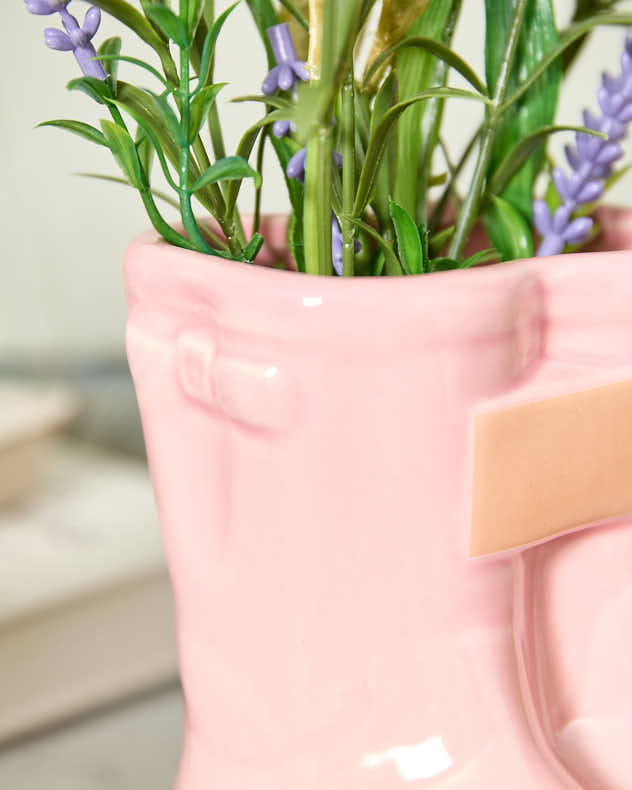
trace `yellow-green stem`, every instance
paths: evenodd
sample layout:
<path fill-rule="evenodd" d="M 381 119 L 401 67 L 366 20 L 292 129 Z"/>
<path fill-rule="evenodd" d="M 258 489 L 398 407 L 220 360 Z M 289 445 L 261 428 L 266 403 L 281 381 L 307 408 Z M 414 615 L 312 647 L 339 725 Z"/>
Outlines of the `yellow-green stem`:
<path fill-rule="evenodd" d="M 355 91 L 353 65 L 352 65 L 342 89 L 341 130 L 343 165 L 342 177 L 343 207 L 342 231 L 343 241 L 343 276 L 353 276 L 355 271 L 355 228 L 350 218 L 353 214 L 356 188 L 355 157 Z"/>
<path fill-rule="evenodd" d="M 331 176 L 333 149 L 333 138 L 331 126 L 318 125 L 308 138 L 306 168 L 304 214 L 304 234 L 306 269 L 308 274 L 330 275 L 332 271 L 331 200 Z"/>

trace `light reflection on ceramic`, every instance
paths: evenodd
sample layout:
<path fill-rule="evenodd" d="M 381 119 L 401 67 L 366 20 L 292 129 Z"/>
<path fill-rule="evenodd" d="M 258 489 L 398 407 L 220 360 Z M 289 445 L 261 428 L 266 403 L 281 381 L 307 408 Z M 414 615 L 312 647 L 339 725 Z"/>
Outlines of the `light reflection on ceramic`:
<path fill-rule="evenodd" d="M 128 353 L 139 400 L 176 602 L 181 670 L 187 709 L 186 736 L 177 790 L 394 790 L 399 786 L 439 790 L 624 790 L 632 785 L 627 741 L 632 725 L 632 529 L 628 521 L 557 540 L 523 553 L 520 566 L 509 556 L 473 562 L 467 559 L 468 475 L 466 457 L 472 411 L 482 403 L 522 388 L 544 358 L 602 369 L 632 363 L 632 256 L 628 253 L 571 256 L 411 278 L 324 279 L 213 260 L 155 242 L 150 233 L 131 246 L 125 264 L 129 303 Z M 632 246 L 632 216 L 611 212 L 602 222 L 613 240 Z M 268 218 L 262 232 L 271 242 L 270 266 L 284 245 L 285 227 L 279 218 Z M 531 585 L 542 595 L 524 595 Z"/>
<path fill-rule="evenodd" d="M 316 296 L 308 296 L 303 298 L 302 302 L 305 307 L 318 307 L 322 305 L 323 301 L 322 297 Z"/>
<path fill-rule="evenodd" d="M 364 767 L 369 769 L 377 767 L 390 762 L 394 763 L 401 778 L 405 782 L 412 782 L 435 777 L 449 769 L 453 763 L 441 737 L 435 736 L 421 743 L 410 746 L 393 747 L 381 753 L 367 755 L 363 761 Z"/>

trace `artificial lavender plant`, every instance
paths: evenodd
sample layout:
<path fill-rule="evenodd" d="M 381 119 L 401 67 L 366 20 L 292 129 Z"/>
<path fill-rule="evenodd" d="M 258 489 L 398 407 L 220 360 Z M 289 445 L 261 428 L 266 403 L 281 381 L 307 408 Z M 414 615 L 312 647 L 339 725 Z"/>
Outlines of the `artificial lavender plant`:
<path fill-rule="evenodd" d="M 27 11 L 40 16 L 59 15 L 61 27 L 48 27 L 43 34 L 49 48 L 73 52 L 81 73 L 67 84 L 96 102 L 106 115 L 97 126 L 64 118 L 41 124 L 66 129 L 111 152 L 123 175 L 94 175 L 127 184 L 137 191 L 155 228 L 168 243 L 200 253 L 253 263 L 264 241 L 260 233 L 263 154 L 271 147 L 285 178 L 290 204 L 287 241 L 297 270 L 310 274 L 352 276 L 415 275 L 534 255 L 536 231 L 543 237 L 538 254 L 551 254 L 589 238 L 593 222 L 577 210 L 599 198 L 621 153 L 619 142 L 632 115 L 632 42 L 627 41 L 620 78 L 605 77 L 599 95 L 602 116 L 585 115 L 582 127 L 555 126 L 556 107 L 566 72 L 589 34 L 599 25 L 632 25 L 632 15 L 612 12 L 617 0 L 578 0 L 571 27 L 560 31 L 555 19 L 555 0 L 485 0 L 485 76 L 481 76 L 451 47 L 464 0 L 246 0 L 269 64 L 256 80 L 262 92 L 234 100 L 255 102 L 264 112 L 235 145 L 225 140 L 217 100 L 225 84 L 215 80 L 215 50 L 226 23 L 239 1 L 218 15 L 213 0 L 142 0 L 140 10 L 126 0 L 93 0 L 81 26 L 69 9 L 72 0 L 24 0 Z M 562 203 L 551 210 L 533 195 L 539 175 L 547 169 L 546 147 L 550 134 L 576 132 L 577 147 L 566 147 L 572 176 L 555 169 L 553 176 Z M 450 151 L 443 132 L 446 101 L 473 101 L 480 109 L 480 119 L 463 151 Z M 111 16 L 144 42 L 161 66 L 124 54 L 119 36 L 97 43 L 101 12 Z M 243 223 L 238 205 L 242 184 L 249 179 L 255 184 L 253 222 Z M 469 255 L 473 229 L 483 221 L 492 247 Z M 119 66 L 142 73 L 153 84 L 145 88 L 119 78 Z M 174 228 L 161 213 L 160 198 L 178 207 L 182 225 Z M 169 196 L 155 187 L 156 169 L 173 193 Z M 464 186 L 459 174 L 471 162 L 472 176 Z M 375 10 L 377 27 L 367 22 Z"/>
<path fill-rule="evenodd" d="M 583 205 L 592 204 L 602 196 L 606 180 L 612 175 L 612 165 L 624 155 L 619 143 L 626 134 L 627 126 L 632 119 L 632 36 L 627 36 L 621 60 L 621 74 L 616 79 L 604 73 L 598 93 L 598 100 L 602 114 L 596 117 L 588 110 L 584 110 L 584 122 L 586 127 L 603 134 L 603 138 L 589 136 L 577 132 L 575 146 L 567 145 L 565 151 L 567 160 L 573 172 L 572 176 L 567 176 L 562 169 L 556 167 L 553 171 L 553 181 L 562 202 L 552 213 L 546 200 L 535 200 L 533 207 L 534 223 L 542 238 L 537 256 L 558 255 L 568 245 L 582 244 L 589 238 L 594 224 L 592 218 L 585 216 L 572 218 L 575 211 Z"/>

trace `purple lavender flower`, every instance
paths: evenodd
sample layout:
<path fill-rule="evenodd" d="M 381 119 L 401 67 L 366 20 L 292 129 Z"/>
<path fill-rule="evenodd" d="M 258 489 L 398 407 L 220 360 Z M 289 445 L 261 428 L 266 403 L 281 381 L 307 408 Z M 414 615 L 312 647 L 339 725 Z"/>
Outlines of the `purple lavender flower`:
<path fill-rule="evenodd" d="M 282 120 L 274 122 L 272 129 L 274 136 L 280 139 L 291 133 L 289 132 L 295 133 L 296 129 L 296 125 L 294 122 L 287 120 Z"/>
<path fill-rule="evenodd" d="M 73 51 L 76 59 L 85 76 L 94 77 L 101 80 L 106 78 L 107 74 L 101 62 L 94 60 L 97 54 L 91 41 L 100 26 L 101 18 L 100 8 L 92 7 L 88 10 L 82 28 L 77 21 L 64 7 L 60 11 L 62 22 L 66 32 L 53 28 L 46 28 L 45 33 L 45 42 L 50 48 L 61 51 Z"/>
<path fill-rule="evenodd" d="M 290 90 L 295 84 L 298 79 L 305 81 L 310 78 L 304 62 L 299 61 L 294 45 L 288 24 L 285 23 L 268 28 L 268 34 L 277 63 L 275 67 L 269 72 L 262 85 L 262 91 L 264 95 L 270 95 L 279 89 L 283 91 Z"/>
<path fill-rule="evenodd" d="M 554 184 L 562 200 L 562 205 L 552 214 L 545 201 L 540 200 L 534 201 L 533 210 L 534 224 L 543 238 L 537 254 L 542 257 L 561 253 L 567 244 L 580 244 L 589 237 L 594 222 L 588 217 L 572 218 L 572 214 L 579 206 L 591 203 L 599 198 L 603 192 L 604 182 L 611 174 L 613 165 L 623 154 L 619 141 L 625 136 L 628 124 L 632 119 L 632 36 L 627 36 L 621 61 L 622 73 L 616 79 L 604 73 L 598 93 L 598 101 L 603 115 L 597 117 L 588 111 L 584 111 L 584 124 L 587 128 L 605 133 L 607 140 L 580 132 L 576 136 L 576 146 L 566 146 L 565 154 L 573 173 L 569 176 L 560 168 L 555 168 L 552 175 Z"/>
<path fill-rule="evenodd" d="M 305 179 L 305 173 L 307 152 L 307 148 L 305 147 L 295 153 L 288 163 L 286 170 L 286 175 L 290 178 L 296 179 L 303 183 Z M 334 151 L 333 154 L 333 159 L 338 167 L 342 167 L 342 157 L 338 152 Z"/>
<path fill-rule="evenodd" d="M 333 211 L 332 213 L 332 258 L 334 269 L 339 276 L 343 276 L 343 252 L 344 242 L 342 232 L 339 223 Z M 360 252 L 362 245 L 357 239 L 354 243 L 355 252 Z"/>
<path fill-rule="evenodd" d="M 50 15 L 59 12 L 67 6 L 70 0 L 25 0 L 26 8 L 31 14 L 42 15 Z"/>

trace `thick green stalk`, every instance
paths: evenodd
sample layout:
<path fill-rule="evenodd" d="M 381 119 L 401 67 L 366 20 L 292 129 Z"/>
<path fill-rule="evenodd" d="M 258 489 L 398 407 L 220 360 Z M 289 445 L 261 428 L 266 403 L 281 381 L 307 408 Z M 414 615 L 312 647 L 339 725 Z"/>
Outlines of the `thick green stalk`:
<path fill-rule="evenodd" d="M 343 210 L 344 217 L 342 221 L 343 251 L 343 276 L 353 276 L 355 269 L 355 230 L 350 217 L 352 216 L 356 190 L 355 145 L 355 94 L 354 73 L 352 65 L 342 90 L 341 125 L 341 131 L 343 166 L 342 176 Z"/>
<path fill-rule="evenodd" d="M 333 148 L 332 127 L 320 125 L 314 130 L 308 139 L 306 168 L 304 213 L 306 272 L 310 274 L 330 275 L 332 271 L 331 201 L 332 164 Z"/>
<path fill-rule="evenodd" d="M 470 187 L 461 210 L 449 252 L 449 257 L 459 260 L 470 233 L 479 216 L 484 188 L 496 134 L 502 115 L 502 109 L 507 92 L 516 54 L 522 25 L 529 0 L 516 0 L 513 17 L 491 104 L 488 107 L 486 119 L 484 123 L 478 157 Z"/>

